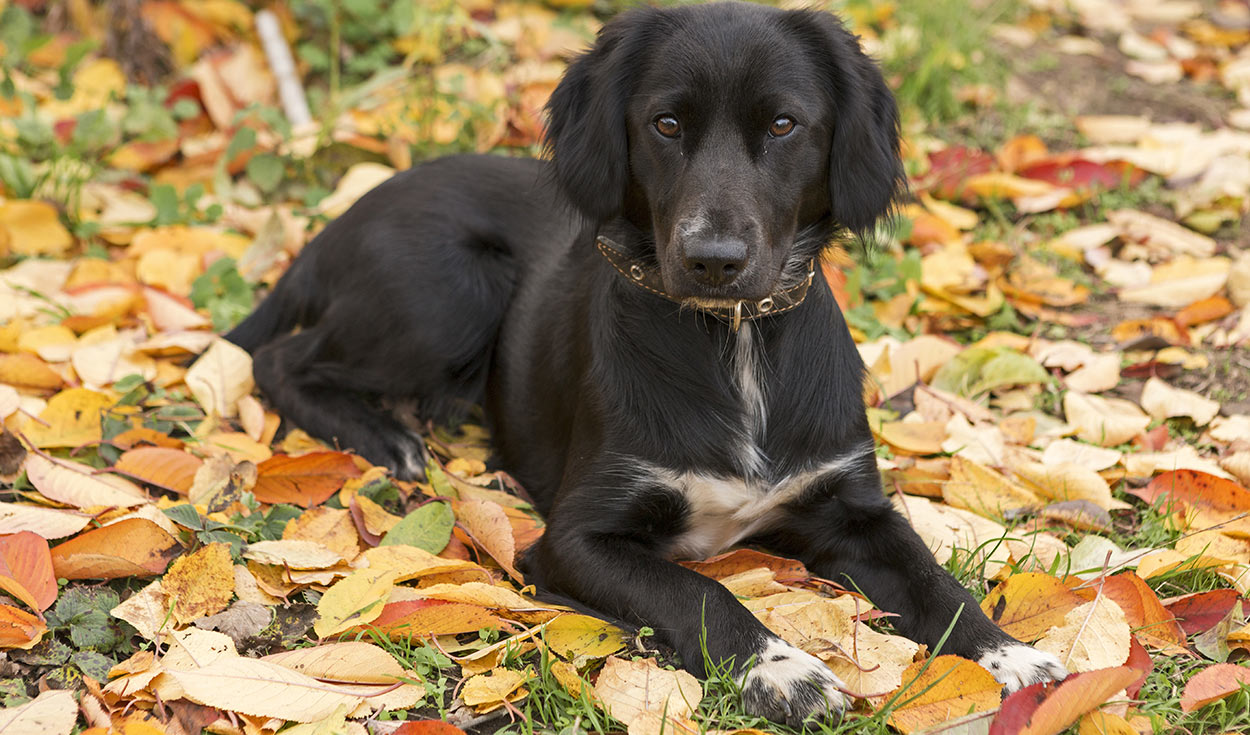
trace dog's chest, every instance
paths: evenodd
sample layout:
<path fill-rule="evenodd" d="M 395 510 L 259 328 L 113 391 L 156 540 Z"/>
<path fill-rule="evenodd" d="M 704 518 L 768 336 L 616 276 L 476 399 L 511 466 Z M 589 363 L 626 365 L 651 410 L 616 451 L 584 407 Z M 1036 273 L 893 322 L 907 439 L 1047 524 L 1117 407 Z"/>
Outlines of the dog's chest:
<path fill-rule="evenodd" d="M 701 559 L 715 554 L 767 528 L 780 519 L 784 504 L 794 498 L 796 487 L 772 488 L 740 478 L 717 477 L 688 472 L 669 476 L 665 484 L 684 498 L 687 508 L 682 531 L 673 541 L 669 552 L 672 557 L 683 559 Z"/>

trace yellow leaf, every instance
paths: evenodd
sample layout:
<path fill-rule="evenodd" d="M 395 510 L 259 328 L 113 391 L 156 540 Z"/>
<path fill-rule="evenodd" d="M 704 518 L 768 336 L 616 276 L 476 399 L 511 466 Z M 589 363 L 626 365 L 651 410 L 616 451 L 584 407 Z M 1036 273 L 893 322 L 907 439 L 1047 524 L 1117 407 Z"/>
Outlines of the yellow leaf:
<path fill-rule="evenodd" d="M 951 460 L 949 481 L 942 485 L 943 499 L 952 506 L 969 510 L 990 518 L 1002 518 L 1007 511 L 1039 508 L 1043 503 L 1037 495 L 998 472 L 957 454 Z"/>
<path fill-rule="evenodd" d="M 165 672 L 158 679 L 169 678 L 180 687 L 184 697 L 194 702 L 226 711 L 237 712 L 256 717 L 271 718 L 297 722 L 311 722 L 327 718 L 339 707 L 355 708 L 361 701 L 361 697 L 347 693 L 340 687 L 320 681 L 273 663 L 247 658 L 223 657 L 207 665 L 190 670 Z"/>
<path fill-rule="evenodd" d="M 912 422 L 896 421 L 882 423 L 875 432 L 884 441 L 897 449 L 914 454 L 936 454 L 942 452 L 942 443 L 946 437 L 945 422 Z"/>
<path fill-rule="evenodd" d="M 108 395 L 84 388 L 72 388 L 61 392 L 51 398 L 39 418 L 45 423 L 32 425 L 25 436 L 34 446 L 42 448 L 55 447 L 76 447 L 101 440 L 101 413 L 112 406 L 117 401 Z"/>
<path fill-rule="evenodd" d="M 180 627 L 205 616 L 212 615 L 227 608 L 234 593 L 234 577 L 228 544 L 213 542 L 188 555 L 181 556 L 172 563 L 162 581 L 164 592 L 173 602 L 172 614 Z"/>
<path fill-rule="evenodd" d="M 314 647 L 298 648 L 265 656 L 262 660 L 277 664 L 316 678 L 346 683 L 387 684 L 396 682 L 406 675 L 401 665 L 392 655 L 377 645 L 362 641 L 321 644 Z"/>
<path fill-rule="evenodd" d="M 394 585 L 397 573 L 390 570 L 377 570 L 368 569 L 355 572 L 328 588 L 317 605 L 318 619 L 314 625 L 314 630 L 318 636 L 324 638 L 372 621 L 380 615 Z"/>
<path fill-rule="evenodd" d="M 1076 428 L 1078 438 L 1102 446 L 1114 446 L 1124 443 L 1145 430 L 1150 425 L 1150 418 L 1135 405 L 1125 400 L 1084 394 L 1070 389 L 1064 396 L 1064 411 L 1067 422 Z"/>
<path fill-rule="evenodd" d="M 349 511 L 323 506 L 317 506 L 307 510 L 287 523 L 282 536 L 286 540 L 304 540 L 315 541 L 338 553 L 346 560 L 353 560 L 360 552 L 360 544 L 359 537 Z"/>
<path fill-rule="evenodd" d="M 904 733 L 911 733 L 970 713 L 992 710 L 1000 704 L 1002 687 L 988 671 L 972 661 L 949 655 L 941 655 L 932 660 L 921 675 L 924 662 L 915 662 L 902 677 L 908 682 L 891 696 L 902 694 L 900 701 L 908 700 L 891 713 L 888 722 Z"/>
<path fill-rule="evenodd" d="M 202 408 L 211 416 L 229 417 L 235 412 L 238 399 L 251 393 L 254 386 L 251 356 L 244 350 L 223 339 L 218 339 L 196 362 L 186 373 L 184 381 Z"/>
<path fill-rule="evenodd" d="M 195 253 L 183 253 L 170 248 L 160 248 L 146 252 L 139 258 L 136 268 L 136 275 L 142 283 L 164 289 L 173 294 L 184 297 L 189 295 L 192 283 L 202 273 L 201 256 Z"/>
<path fill-rule="evenodd" d="M 501 706 L 504 701 L 514 701 L 524 695 L 523 684 L 531 678 L 528 669 L 524 673 L 502 668 L 495 668 L 489 672 L 473 676 L 468 679 L 461 690 L 461 696 L 465 704 L 477 708 L 479 712 L 486 712 Z"/>
<path fill-rule="evenodd" d="M 1079 673 L 1123 665 L 1129 656 L 1131 631 L 1123 611 L 1115 602 L 1105 595 L 1101 595 L 1091 602 L 1080 605 L 1067 612 L 1062 623 L 1050 629 L 1035 645 L 1036 649 L 1054 654 L 1070 672 Z"/>
<path fill-rule="evenodd" d="M 344 561 L 341 555 L 320 543 L 304 540 L 277 540 L 256 542 L 248 545 L 243 552 L 243 557 L 264 564 L 288 567 L 294 569 L 325 569 Z"/>
<path fill-rule="evenodd" d="M 14 200 L 0 204 L 0 230 L 6 230 L 9 236 L 9 248 L 16 254 L 29 256 L 42 255 L 62 255 L 74 241 L 71 234 L 61 225 L 57 211 L 52 205 L 38 201 Z"/>
<path fill-rule="evenodd" d="M 1128 507 L 1121 501 L 1117 501 L 1112 498 L 1109 485 L 1097 472 L 1085 466 L 1068 463 L 1050 465 L 1024 461 L 1016 464 L 1013 469 L 1016 475 L 1032 483 L 1036 492 L 1052 500 L 1059 501 L 1082 499 L 1091 501 L 1100 508 L 1107 510 Z"/>
<path fill-rule="evenodd" d="M 880 633 L 859 622 L 854 622 L 839 642 L 839 646 L 826 661 L 829 667 L 845 684 L 848 690 L 860 697 L 866 697 L 887 692 L 901 685 L 904 673 L 913 662 L 920 649 L 920 645 L 901 636 Z"/>
<path fill-rule="evenodd" d="M 1057 579 L 1043 573 L 1027 572 L 1013 575 L 989 593 L 981 603 L 982 610 L 996 623 L 1015 638 L 1025 642 L 1034 641 L 1046 634 L 1052 627 L 1062 624 L 1067 613 L 1083 603 L 1082 599 Z"/>
<path fill-rule="evenodd" d="M 417 547 L 400 544 L 369 548 L 360 557 L 367 565 L 358 560 L 354 565 L 377 570 L 389 569 L 397 573 L 396 583 L 447 572 L 469 570 L 480 570 L 484 578 L 490 578 L 488 574 L 477 565 L 465 560 L 451 559 L 437 556 Z"/>
<path fill-rule="evenodd" d="M 613 717 L 628 725 L 649 715 L 659 715 L 670 720 L 686 719 L 698 705 L 703 696 L 703 690 L 698 680 L 684 670 L 670 671 L 660 669 L 653 659 L 630 660 L 609 656 L 595 685 L 595 693 L 601 706 Z"/>
<path fill-rule="evenodd" d="M 73 331 L 62 325 L 57 324 L 28 330 L 22 333 L 18 340 L 17 346 L 19 350 L 30 352 L 49 362 L 65 362 L 69 360 L 78 338 Z"/>
<path fill-rule="evenodd" d="M 589 616 L 577 614 L 565 614 L 554 619 L 547 624 L 544 634 L 544 639 L 550 648 L 563 657 L 579 665 L 589 660 L 603 658 L 621 649 L 625 644 L 625 635 L 623 631 L 607 622 Z"/>

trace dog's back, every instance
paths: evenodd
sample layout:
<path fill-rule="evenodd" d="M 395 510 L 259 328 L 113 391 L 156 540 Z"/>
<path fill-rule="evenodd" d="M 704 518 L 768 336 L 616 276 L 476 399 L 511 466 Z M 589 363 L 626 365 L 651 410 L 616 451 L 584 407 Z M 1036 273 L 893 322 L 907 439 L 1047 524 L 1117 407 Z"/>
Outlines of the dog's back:
<path fill-rule="evenodd" d="M 498 330 L 523 264 L 545 260 L 552 249 L 568 247 L 577 226 L 576 218 L 548 179 L 546 163 L 527 159 L 468 155 L 433 160 L 401 173 L 368 193 L 312 240 L 271 294 L 226 338 L 254 354 L 256 379 L 263 392 L 297 426 L 417 475 L 421 446 L 393 418 L 358 399 L 383 396 L 418 406 L 422 419 L 445 420 L 464 406 L 482 401 L 485 373 Z"/>

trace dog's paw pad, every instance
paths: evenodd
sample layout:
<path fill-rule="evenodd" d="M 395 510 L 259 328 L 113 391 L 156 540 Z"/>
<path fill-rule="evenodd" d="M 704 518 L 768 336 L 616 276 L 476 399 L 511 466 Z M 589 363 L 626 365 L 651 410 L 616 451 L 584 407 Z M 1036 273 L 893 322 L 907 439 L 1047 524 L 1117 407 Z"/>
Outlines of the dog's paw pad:
<path fill-rule="evenodd" d="M 745 708 L 751 713 L 796 727 L 810 718 L 824 718 L 837 719 L 850 703 L 840 689 L 843 685 L 821 660 L 779 639 L 768 640 L 742 681 L 742 695 Z"/>
<path fill-rule="evenodd" d="M 1050 681 L 1060 681 L 1068 676 L 1068 672 L 1061 662 L 1054 656 L 1028 645 L 1014 641 L 1002 645 L 981 656 L 978 660 L 979 664 L 991 672 L 1009 693 L 1035 683 Z"/>

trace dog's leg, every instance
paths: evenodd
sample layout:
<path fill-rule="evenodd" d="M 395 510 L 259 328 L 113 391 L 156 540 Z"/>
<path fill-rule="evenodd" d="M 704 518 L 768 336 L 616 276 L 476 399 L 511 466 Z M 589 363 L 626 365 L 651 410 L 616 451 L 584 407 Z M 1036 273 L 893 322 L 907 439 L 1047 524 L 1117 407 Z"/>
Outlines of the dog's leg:
<path fill-rule="evenodd" d="M 653 628 L 661 640 L 677 649 L 687 670 L 699 677 L 708 676 L 703 657 L 717 666 L 732 664 L 747 710 L 755 714 L 798 727 L 808 717 L 837 716 L 848 706 L 839 681 L 822 661 L 773 635 L 721 584 L 663 558 L 660 554 L 673 529 L 681 520 L 680 500 L 659 492 L 641 500 L 626 500 L 635 506 L 624 512 L 600 500 L 596 508 L 575 523 L 564 523 L 563 506 L 554 513 L 543 537 L 525 559 L 526 580 L 539 588 L 575 599 L 604 615 Z"/>
<path fill-rule="evenodd" d="M 1068 673 L 1055 657 L 1015 640 L 987 618 L 969 592 L 949 573 L 938 564 L 919 536 L 881 493 L 875 462 L 869 452 L 853 470 L 821 479 L 801 501 L 790 507 L 785 530 L 779 533 L 775 545 L 803 560 L 813 573 L 861 591 L 879 608 L 899 615 L 893 623 L 902 634 L 934 650 L 953 620 L 955 624 L 941 651 L 973 659 L 984 665 L 1009 692 L 1034 682 L 1063 679 Z"/>
<path fill-rule="evenodd" d="M 388 413 L 372 406 L 338 382 L 321 383 L 316 378 L 315 362 L 318 349 L 318 336 L 315 328 L 279 338 L 255 351 L 253 366 L 255 380 L 265 395 L 284 417 L 313 436 L 357 452 L 370 461 L 390 467 L 400 479 L 416 479 L 424 476 L 425 454 L 423 442 Z"/>

